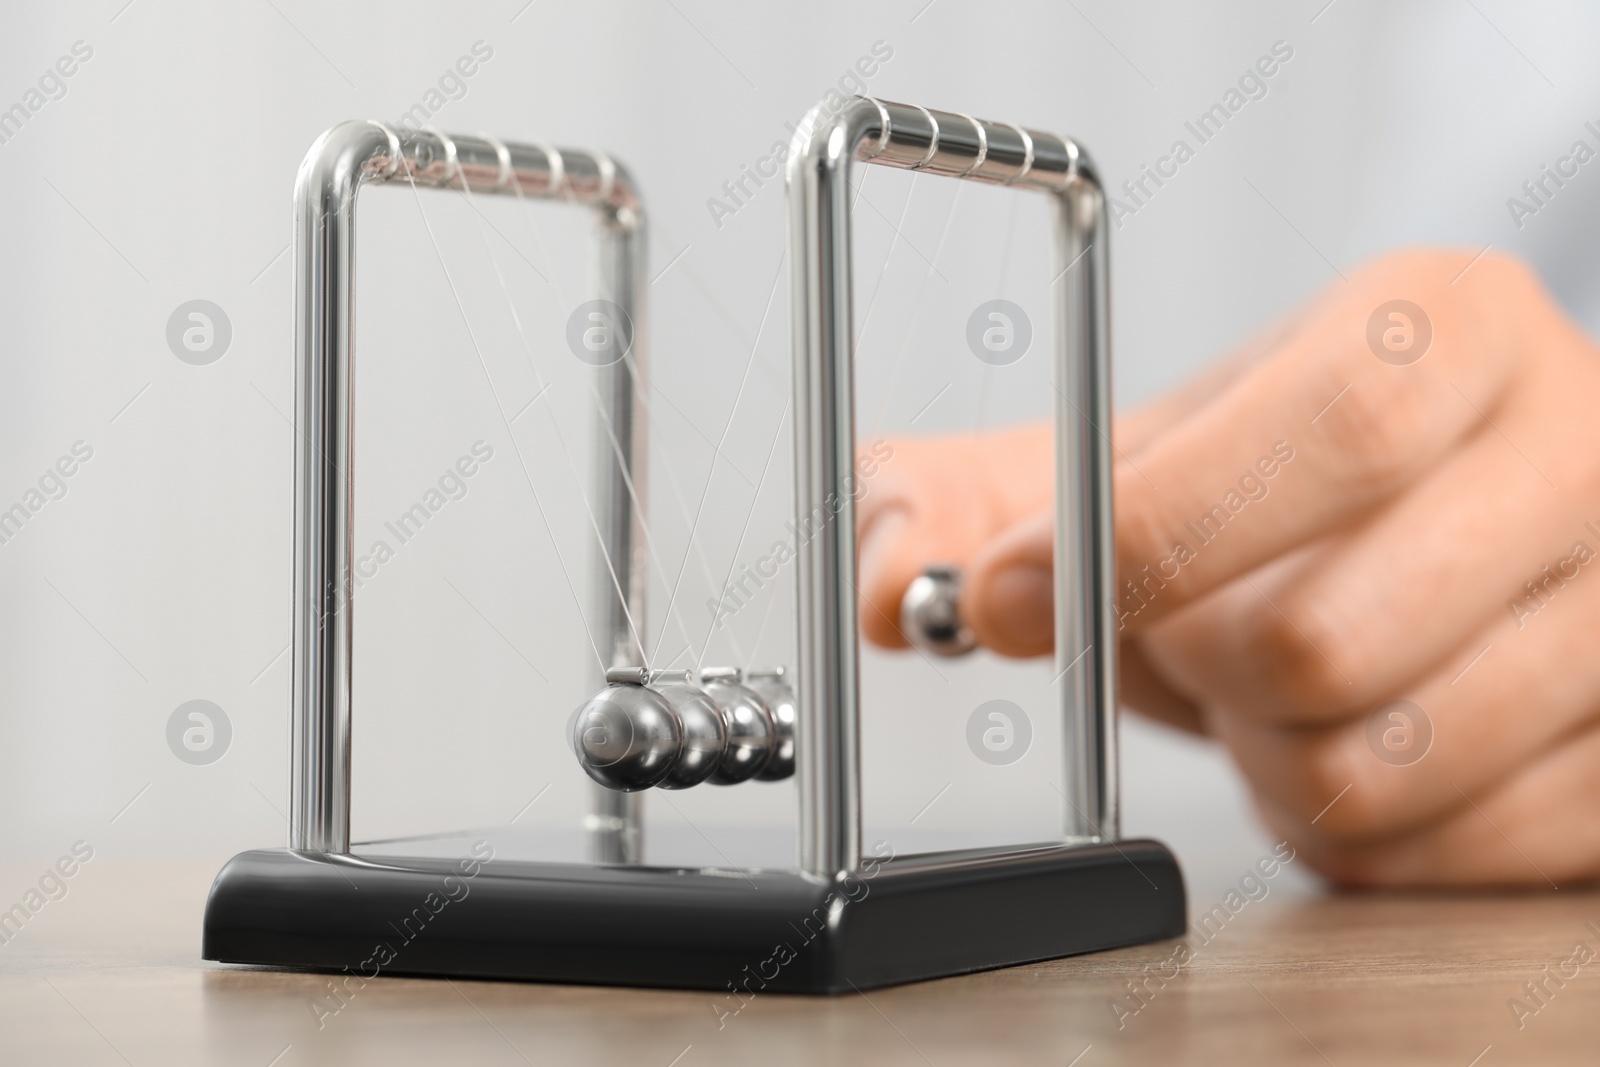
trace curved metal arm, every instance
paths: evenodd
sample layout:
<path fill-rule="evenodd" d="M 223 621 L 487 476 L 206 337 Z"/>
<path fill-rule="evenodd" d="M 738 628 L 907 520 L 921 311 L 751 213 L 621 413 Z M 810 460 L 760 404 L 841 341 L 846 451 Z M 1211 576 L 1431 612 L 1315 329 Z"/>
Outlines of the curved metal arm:
<path fill-rule="evenodd" d="M 626 170 L 602 154 L 430 132 L 400 134 L 377 122 L 346 122 L 329 129 L 314 142 L 298 173 L 295 192 L 296 463 L 290 848 L 344 854 L 350 845 L 350 791 L 353 511 L 354 224 L 357 192 L 364 184 L 414 180 L 417 185 L 575 202 L 593 207 L 602 221 L 602 290 L 632 318 L 634 346 L 626 358 L 601 371 L 601 391 L 617 441 L 614 447 L 603 429 L 596 474 L 598 523 L 626 605 L 608 580 L 595 582 L 595 620 L 606 641 L 606 667 L 644 662 L 627 622 L 628 613 L 642 625 L 645 582 L 640 518 L 632 499 L 643 500 L 645 421 L 635 390 L 644 383 L 644 212 L 636 188 Z M 601 819 L 610 819 L 617 860 L 637 858 L 637 810 L 628 799 L 606 792 Z"/>
<path fill-rule="evenodd" d="M 825 878 L 857 867 L 861 860 L 858 627 L 854 498 L 855 430 L 849 169 L 855 160 L 1049 193 L 1056 204 L 1056 583 L 1056 656 L 1065 728 L 1069 794 L 1064 836 L 1071 841 L 1110 840 L 1118 836 L 1115 730 L 1114 564 L 1108 445 L 1102 430 L 1110 420 L 1107 219 L 1103 194 L 1092 166 L 1076 144 L 1060 137 L 954 114 L 856 96 L 840 111 L 814 107 L 796 132 L 787 166 L 795 423 L 796 522 L 825 516 L 816 534 L 797 547 L 798 720 L 800 867 Z"/>

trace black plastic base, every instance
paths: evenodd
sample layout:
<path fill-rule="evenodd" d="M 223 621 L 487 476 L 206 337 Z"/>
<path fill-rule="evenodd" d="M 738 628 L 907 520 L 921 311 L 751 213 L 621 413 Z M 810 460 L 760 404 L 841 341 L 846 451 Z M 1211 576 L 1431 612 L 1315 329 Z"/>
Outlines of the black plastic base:
<path fill-rule="evenodd" d="M 1185 889 L 1177 864 L 1164 845 L 1135 839 L 1111 845 L 1041 849 L 927 865 L 909 857 L 827 885 L 793 872 L 585 866 L 504 861 L 383 860 L 272 850 L 244 852 L 227 863 L 214 883 L 206 908 L 202 954 L 207 960 L 343 972 L 541 980 L 556 982 L 830 994 L 939 977 L 1124 946 L 1179 935 L 1186 925 Z"/>

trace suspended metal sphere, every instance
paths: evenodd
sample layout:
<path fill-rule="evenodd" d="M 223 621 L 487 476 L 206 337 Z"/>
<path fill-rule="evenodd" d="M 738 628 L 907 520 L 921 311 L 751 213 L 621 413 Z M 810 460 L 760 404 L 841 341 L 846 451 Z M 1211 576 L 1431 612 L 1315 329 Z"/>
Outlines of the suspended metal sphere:
<path fill-rule="evenodd" d="M 901 630 L 909 642 L 918 649 L 945 657 L 961 656 L 972 651 L 978 644 L 972 631 L 961 619 L 959 606 L 962 578 L 959 568 L 947 565 L 930 565 L 909 586 L 903 598 L 901 608 Z"/>
<path fill-rule="evenodd" d="M 781 667 L 752 669 L 747 675 L 745 684 L 761 696 L 773 715 L 776 741 L 771 759 L 756 777 L 763 781 L 783 780 L 793 775 L 795 768 L 795 729 L 797 709 L 795 692 L 789 683 L 785 669 Z"/>
<path fill-rule="evenodd" d="M 707 668 L 701 672 L 701 684 L 720 710 L 727 732 L 727 746 L 720 764 L 707 780 L 716 785 L 732 785 L 757 776 L 771 760 L 777 740 L 776 728 L 772 712 L 757 692 L 741 683 L 741 672 L 736 668 Z"/>
<path fill-rule="evenodd" d="M 701 783 L 714 773 L 723 759 L 728 745 L 728 734 L 720 709 L 707 692 L 691 682 L 689 671 L 660 671 L 652 673 L 652 688 L 669 702 L 679 721 L 681 739 L 678 759 L 658 785 L 661 789 L 684 789 Z"/>
<path fill-rule="evenodd" d="M 572 742 L 580 765 L 591 778 L 614 791 L 633 792 L 649 788 L 664 780 L 679 757 L 682 735 L 680 724 L 667 697 L 641 685 L 611 684 L 579 708 L 573 719 Z"/>

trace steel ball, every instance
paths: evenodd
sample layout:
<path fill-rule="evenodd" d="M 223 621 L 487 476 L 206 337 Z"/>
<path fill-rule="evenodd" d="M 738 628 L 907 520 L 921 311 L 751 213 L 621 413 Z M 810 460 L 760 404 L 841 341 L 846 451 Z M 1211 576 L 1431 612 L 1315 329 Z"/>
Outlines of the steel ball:
<path fill-rule="evenodd" d="M 775 742 L 771 759 L 756 777 L 763 781 L 782 780 L 793 775 L 795 768 L 795 729 L 797 710 L 795 693 L 787 678 L 787 673 L 783 667 L 751 669 L 746 676 L 745 684 L 760 695 L 772 713 L 775 727 Z"/>
<path fill-rule="evenodd" d="M 580 765 L 593 780 L 615 791 L 634 792 L 654 787 L 668 776 L 679 756 L 683 731 L 667 697 L 640 685 L 613 684 L 604 689 L 578 709 L 572 723 L 572 742 Z"/>
<path fill-rule="evenodd" d="M 681 740 L 678 758 L 657 787 L 664 789 L 683 789 L 702 783 L 713 774 L 721 762 L 728 745 L 728 734 L 720 709 L 707 692 L 691 682 L 689 672 L 665 672 L 653 681 L 652 687 L 670 703 L 679 721 Z"/>
<path fill-rule="evenodd" d="M 731 785 L 751 779 L 760 773 L 772 758 L 777 739 L 772 712 L 757 692 L 741 683 L 741 672 L 734 668 L 708 668 L 701 673 L 701 684 L 720 710 L 727 732 L 727 747 L 719 764 L 708 780 L 714 785 Z"/>
<path fill-rule="evenodd" d="M 977 643 L 973 632 L 962 620 L 959 608 L 962 577 L 960 570 L 952 566 L 937 565 L 926 567 L 923 574 L 913 580 L 902 599 L 901 610 L 901 630 L 908 641 L 918 649 L 945 657 L 961 656 L 972 651 Z"/>

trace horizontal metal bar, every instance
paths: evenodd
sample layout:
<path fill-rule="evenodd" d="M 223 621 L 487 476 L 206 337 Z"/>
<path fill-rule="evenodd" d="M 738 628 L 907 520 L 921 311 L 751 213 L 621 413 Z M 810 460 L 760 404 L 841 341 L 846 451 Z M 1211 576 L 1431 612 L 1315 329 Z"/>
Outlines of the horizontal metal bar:
<path fill-rule="evenodd" d="M 863 97 L 879 114 L 878 128 L 861 141 L 855 153 L 858 160 L 887 166 L 1055 193 L 1063 192 L 1078 170 L 1083 156 L 1075 142 L 1056 135 L 974 117 Z"/>
<path fill-rule="evenodd" d="M 617 221 L 629 229 L 636 224 L 641 203 L 636 184 L 625 168 L 606 154 L 590 149 L 560 148 L 542 143 L 505 142 L 491 137 L 447 134 L 432 129 L 400 130 L 374 122 L 389 135 L 390 147 L 370 158 L 365 180 L 373 182 L 413 181 L 422 186 L 462 189 L 477 193 L 557 200 L 600 207 L 618 216 Z"/>

